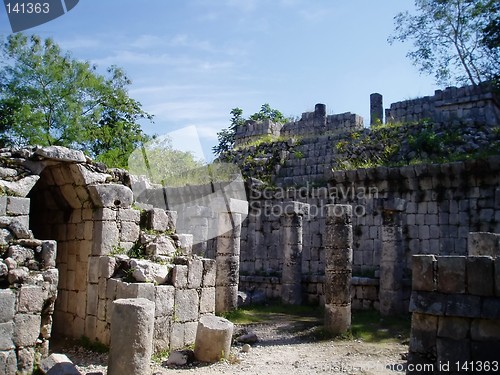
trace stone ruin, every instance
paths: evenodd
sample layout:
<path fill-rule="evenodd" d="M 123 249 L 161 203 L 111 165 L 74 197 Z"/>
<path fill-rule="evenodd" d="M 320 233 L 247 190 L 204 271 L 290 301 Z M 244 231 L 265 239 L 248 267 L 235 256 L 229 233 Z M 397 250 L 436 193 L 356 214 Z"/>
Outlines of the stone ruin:
<path fill-rule="evenodd" d="M 159 189 L 145 184 L 139 195 L 131 190 L 140 183 L 123 171 L 111 170 L 86 158 L 81 152 L 57 147 L 0 150 L 0 241 L 0 374 L 30 373 L 37 358 L 47 356 L 50 338 L 64 335 L 109 344 L 114 300 L 145 299 L 155 304 L 151 350 L 176 349 L 194 343 L 200 317 L 235 309 L 241 303 L 265 299 L 279 299 L 288 304 L 310 303 L 325 306 L 325 327 L 332 333 L 342 333 L 350 327 L 351 309 L 377 309 L 384 315 L 413 312 L 409 364 L 434 364 L 453 358 L 487 359 L 498 352 L 500 309 L 498 238 L 493 233 L 500 233 L 500 156 L 474 160 L 393 168 L 382 167 L 333 172 L 327 168 L 333 152 L 331 143 L 362 127 L 362 119 L 355 114 L 327 115 L 324 105 L 318 105 L 313 113 L 305 113 L 300 120 L 279 127 L 268 122 L 239 129 L 235 141 L 241 145 L 267 134 L 302 137 L 301 157 L 291 155 L 277 175 L 278 188 L 269 188 L 249 179 L 246 196 L 219 200 L 215 208 L 195 195 L 213 193 L 214 185 Z M 431 115 L 446 120 L 480 121 L 497 128 L 500 116 L 493 96 L 470 89 L 447 89 L 429 98 L 392 105 L 386 120 L 413 120 Z M 161 208 L 151 204 L 164 195 L 186 201 L 183 209 L 174 211 L 167 201 Z M 372 95 L 372 124 L 382 119 L 381 96 Z M 141 254 L 141 260 L 126 254 Z M 315 186 L 304 181 L 317 181 Z"/>
<path fill-rule="evenodd" d="M 239 251 L 240 214 L 227 211 L 238 206 L 238 201 L 231 198 L 221 212 L 195 207 L 191 209 L 220 219 L 221 223 L 230 220 L 238 225 L 214 242 L 216 255 L 211 259 L 193 254 L 193 234 L 176 233 L 177 212 L 147 206 L 140 211 L 134 200 L 130 178 L 124 171 L 109 169 L 88 159 L 82 152 L 55 146 L 0 150 L 0 241 L 0 374 L 30 374 L 40 358 L 48 355 L 50 338 L 63 336 L 79 339 L 83 336 L 109 346 L 113 302 L 119 299 L 144 298 L 155 304 L 152 348 L 157 351 L 182 348 L 194 342 L 199 319 L 204 315 L 234 309 L 237 302 Z M 139 253 L 141 260 L 125 255 Z M 194 229 L 200 223 L 201 219 L 192 223 Z"/>

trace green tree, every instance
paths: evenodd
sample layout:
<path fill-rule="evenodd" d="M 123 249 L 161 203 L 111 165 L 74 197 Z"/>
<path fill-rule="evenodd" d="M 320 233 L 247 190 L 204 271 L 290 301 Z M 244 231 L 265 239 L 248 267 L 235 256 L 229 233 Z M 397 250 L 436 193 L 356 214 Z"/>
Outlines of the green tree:
<path fill-rule="evenodd" d="M 246 120 L 243 116 L 243 110 L 239 108 L 234 108 L 229 112 L 232 116 L 230 122 L 230 126 L 217 133 L 219 144 L 211 148 L 216 156 L 231 149 L 234 145 L 236 131 L 239 126 L 244 126 Z M 291 120 L 284 116 L 279 110 L 271 108 L 271 106 L 267 103 L 262 105 L 260 111 L 255 113 L 249 117 L 249 120 L 258 121 L 263 121 L 268 119 L 276 123 L 285 123 Z"/>
<path fill-rule="evenodd" d="M 230 125 L 229 127 L 224 129 L 217 133 L 218 141 L 218 145 L 214 146 L 212 149 L 215 155 L 219 155 L 224 152 L 228 151 L 230 149 L 234 146 L 235 136 L 236 131 L 239 126 L 244 126 L 245 120 L 242 116 L 243 110 L 236 107 L 230 111 L 231 116 Z"/>
<path fill-rule="evenodd" d="M 490 80 L 498 76 L 500 69 L 500 54 L 498 48 L 491 48 L 487 45 L 498 38 L 498 14 L 497 0 L 415 0 L 416 12 L 415 16 L 406 11 L 395 15 L 395 34 L 389 37 L 389 43 L 412 41 L 414 48 L 408 55 L 415 65 L 419 66 L 422 72 L 434 75 L 439 84 L 448 84 L 454 82 L 461 84 L 467 83 L 474 85 Z"/>
<path fill-rule="evenodd" d="M 128 157 L 133 150 L 149 138 L 142 131 L 138 122 L 142 119 L 152 120 L 152 116 L 142 110 L 140 103 L 128 96 L 127 88 L 132 82 L 119 67 L 112 66 L 107 69 L 106 75 L 99 74 L 95 65 L 75 59 L 68 53 L 61 51 L 60 47 L 51 39 L 43 40 L 37 36 L 27 36 L 20 33 L 8 36 L 1 46 L 0 79 L 0 141 L 3 146 L 48 145 L 59 145 L 82 150 L 92 157 L 111 166 L 126 168 Z"/>

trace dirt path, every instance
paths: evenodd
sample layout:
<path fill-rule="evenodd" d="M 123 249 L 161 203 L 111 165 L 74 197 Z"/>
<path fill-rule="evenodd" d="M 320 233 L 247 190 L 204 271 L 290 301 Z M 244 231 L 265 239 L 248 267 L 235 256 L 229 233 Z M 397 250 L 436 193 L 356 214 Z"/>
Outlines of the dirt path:
<path fill-rule="evenodd" d="M 314 318 L 289 321 L 290 317 L 274 315 L 273 320 L 265 324 L 238 326 L 257 334 L 259 340 L 248 353 L 242 353 L 240 344 L 232 347 L 231 361 L 222 361 L 213 365 L 205 366 L 194 364 L 179 368 L 168 368 L 156 362 L 153 367 L 153 373 L 159 375 L 188 374 L 202 375 L 223 374 L 282 375 L 337 374 L 354 374 L 387 375 L 404 374 L 403 367 L 405 362 L 402 358 L 403 353 L 407 352 L 407 346 L 396 343 L 368 343 L 357 340 L 318 340 L 317 335 L 318 322 Z M 91 354 L 81 349 L 69 350 L 68 355 L 84 374 L 99 371 L 106 375 L 106 367 L 107 355 L 103 354 L 99 355 Z"/>

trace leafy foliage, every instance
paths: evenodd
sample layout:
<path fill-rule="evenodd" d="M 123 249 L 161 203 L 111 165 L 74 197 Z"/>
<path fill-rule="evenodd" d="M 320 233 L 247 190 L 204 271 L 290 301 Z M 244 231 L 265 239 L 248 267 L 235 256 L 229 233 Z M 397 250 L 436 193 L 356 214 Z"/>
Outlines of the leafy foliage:
<path fill-rule="evenodd" d="M 143 142 L 149 139 L 142 131 L 138 121 L 142 119 L 152 120 L 152 116 L 142 110 L 140 103 L 128 96 L 127 88 L 132 82 L 121 69 L 115 66 L 108 67 L 106 76 L 98 74 L 96 66 L 87 62 L 76 60 L 68 53 L 63 52 L 51 38 L 43 40 L 37 36 L 27 36 L 20 33 L 8 36 L 1 46 L 0 79 L 0 142 L 2 146 L 47 145 L 60 145 L 81 150 L 100 161 L 116 167 L 125 167 L 130 153 Z"/>
<path fill-rule="evenodd" d="M 418 66 L 422 72 L 434 75 L 438 83 L 447 84 L 454 82 L 462 84 L 469 83 L 475 85 L 498 77 L 500 70 L 500 51 L 498 47 L 499 7 L 496 0 L 415 0 L 417 15 L 412 15 L 408 12 L 400 13 L 395 16 L 395 34 L 389 37 L 389 42 L 402 41 L 413 41 L 414 50 L 408 53 L 408 57 Z"/>
<path fill-rule="evenodd" d="M 232 116 L 230 122 L 230 126 L 217 134 L 219 143 L 212 148 L 215 155 L 220 155 L 223 153 L 228 151 L 234 147 L 235 135 L 238 127 L 245 125 L 246 120 L 243 116 L 243 110 L 239 108 L 233 108 L 230 113 Z M 270 120 L 276 123 L 287 123 L 290 119 L 284 116 L 279 110 L 271 108 L 271 106 L 267 103 L 262 105 L 260 111 L 255 113 L 249 117 L 249 120 L 258 121 Z"/>

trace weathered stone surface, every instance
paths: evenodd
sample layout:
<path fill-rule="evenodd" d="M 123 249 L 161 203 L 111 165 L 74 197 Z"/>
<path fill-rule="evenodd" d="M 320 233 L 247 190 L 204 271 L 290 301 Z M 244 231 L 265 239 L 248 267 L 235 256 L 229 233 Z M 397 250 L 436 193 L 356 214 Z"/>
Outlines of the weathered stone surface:
<path fill-rule="evenodd" d="M 108 362 L 108 375 L 115 375 L 132 374 L 137 375 L 150 375 L 150 362 L 153 345 L 154 319 L 154 312 L 155 308 L 154 303 L 145 299 L 140 298 L 138 299 L 122 299 L 116 300 L 113 304 L 110 351 Z"/>
<path fill-rule="evenodd" d="M 17 314 L 14 319 L 14 323 L 15 327 L 14 332 L 14 343 L 18 346 L 24 347 L 25 346 L 35 346 L 37 340 L 40 333 L 41 321 L 40 315 Z"/>
<path fill-rule="evenodd" d="M 174 311 L 175 287 L 170 285 L 160 285 L 155 288 L 155 302 L 156 306 L 155 313 L 155 317 L 166 316 L 172 316 Z"/>
<path fill-rule="evenodd" d="M 189 262 L 188 269 L 188 288 L 194 288 L 192 289 L 200 288 L 202 284 L 203 268 L 203 263 L 201 259 L 194 259 Z"/>
<path fill-rule="evenodd" d="M 472 320 L 471 327 L 471 339 L 478 341 L 490 341 L 494 342 L 499 340 L 497 339 L 500 338 L 500 316 L 499 319 L 476 319 Z"/>
<path fill-rule="evenodd" d="M 3 374 L 15 374 L 17 370 L 17 360 L 15 351 L 11 350 L 12 351 L 0 351 L 0 373 Z M 0 341 L 1 343 L 1 338 Z"/>
<path fill-rule="evenodd" d="M 173 351 L 169 356 L 166 362 L 167 367 L 168 366 L 183 366 L 187 364 L 188 362 L 188 355 L 180 351 Z"/>
<path fill-rule="evenodd" d="M 195 348 L 195 356 L 197 360 L 204 362 L 215 362 L 223 358 L 228 358 L 230 353 L 231 341 L 234 327 L 231 322 L 223 318 L 210 315 L 206 315 L 200 318 L 196 335 Z"/>
<path fill-rule="evenodd" d="M 26 313 L 41 313 L 43 307 L 45 294 L 44 290 L 39 286 L 25 286 L 20 287 L 19 293 L 19 297 L 17 309 L 19 312 Z"/>
<path fill-rule="evenodd" d="M 42 245 L 42 249 L 41 254 L 42 262 L 44 269 L 52 268 L 56 267 L 57 246 L 57 242 L 55 241 L 44 241 Z"/>
<path fill-rule="evenodd" d="M 21 283 L 24 282 L 29 276 L 29 272 L 28 268 L 24 267 L 20 267 L 22 268 L 15 268 L 10 270 L 7 279 L 10 285 L 11 284 Z"/>
<path fill-rule="evenodd" d="M 216 276 L 216 264 L 215 260 L 209 259 L 203 259 L 203 267 L 204 265 L 203 274 L 203 284 L 202 282 L 203 287 L 213 287 L 215 286 Z"/>
<path fill-rule="evenodd" d="M 436 259 L 434 255 L 414 255 L 412 258 L 412 290 L 429 291 L 433 291 L 436 289 L 435 268 L 437 266 Z"/>
<path fill-rule="evenodd" d="M 198 319 L 199 309 L 199 297 L 197 291 L 192 289 L 176 289 L 175 296 L 175 301 L 174 310 L 175 320 L 181 322 L 185 322 L 194 321 Z"/>
<path fill-rule="evenodd" d="M 83 152 L 81 151 L 69 149 L 65 147 L 59 146 L 48 146 L 44 147 L 35 149 L 35 155 L 41 156 L 47 159 L 69 162 L 83 163 L 86 162 L 86 158 Z"/>
<path fill-rule="evenodd" d="M 468 238 L 468 254 L 474 256 L 491 256 L 493 257 L 500 256 L 500 234 L 496 233 L 478 232 L 470 232 Z"/>
<path fill-rule="evenodd" d="M 159 256 L 157 255 L 173 256 L 176 252 L 176 248 L 172 240 L 167 236 L 163 236 L 159 235 L 161 236 L 156 236 L 154 240 L 146 245 L 145 254 Z"/>
<path fill-rule="evenodd" d="M 410 351 L 413 352 L 426 354 L 427 353 L 431 353 L 434 349 L 436 341 L 436 337 L 438 318 L 434 316 L 415 313 L 412 316 L 412 334 L 410 340 Z"/>
<path fill-rule="evenodd" d="M 483 256 L 469 256 L 467 259 L 467 287 L 468 293 L 480 296 L 494 296 L 494 264 L 491 257 Z"/>
<path fill-rule="evenodd" d="M 35 175 L 33 176 L 28 176 L 21 179 L 17 181 L 10 181 L 0 180 L 0 189 L 6 193 L 6 194 L 21 197 L 26 197 L 40 178 L 40 177 Z"/>
<path fill-rule="evenodd" d="M 184 265 L 175 265 L 172 270 L 172 284 L 177 288 L 187 288 L 188 278 L 188 266 Z"/>
<path fill-rule="evenodd" d="M 88 188 L 91 198 L 93 202 L 96 207 L 110 207 L 129 208 L 133 202 L 133 192 L 127 187 L 122 185 L 114 184 L 104 184 L 102 185 L 89 185 Z"/>
<path fill-rule="evenodd" d="M 461 340 L 467 338 L 469 333 L 470 325 L 470 319 L 458 317 L 439 317 L 438 328 L 437 333 L 439 337 L 448 338 L 456 340 Z"/>
<path fill-rule="evenodd" d="M 33 234 L 31 230 L 27 227 L 20 221 L 15 219 L 14 218 L 9 225 L 9 229 L 14 235 L 17 239 L 29 239 L 33 238 Z"/>
<path fill-rule="evenodd" d="M 444 293 L 465 293 L 466 258 L 463 256 L 440 256 L 437 261 L 438 277 L 438 291 Z"/>
<path fill-rule="evenodd" d="M 15 348 L 14 339 L 14 326 L 13 322 L 9 322 L 5 323 L 0 323 L 0 351 L 10 350 Z"/>
<path fill-rule="evenodd" d="M 146 229 L 163 232 L 169 228 L 169 218 L 165 210 L 158 208 L 154 208 L 146 211 Z"/>
<path fill-rule="evenodd" d="M 15 312 L 16 295 L 14 293 L 11 289 L 0 289 L 0 323 L 7 323 L 13 320 Z"/>
<path fill-rule="evenodd" d="M 82 375 L 81 373 L 66 355 L 54 353 L 40 362 L 40 369 L 43 374 L 50 375 Z"/>

